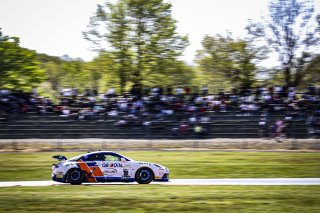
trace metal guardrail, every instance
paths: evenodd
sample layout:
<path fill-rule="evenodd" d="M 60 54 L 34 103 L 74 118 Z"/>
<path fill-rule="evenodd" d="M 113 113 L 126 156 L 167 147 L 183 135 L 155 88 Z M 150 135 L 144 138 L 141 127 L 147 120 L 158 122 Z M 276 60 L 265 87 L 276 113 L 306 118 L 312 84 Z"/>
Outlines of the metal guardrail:
<path fill-rule="evenodd" d="M 134 140 L 130 139 L 126 140 L 96 139 L 0 139 L 0 152 L 8 152 L 29 151 L 33 152 L 40 151 L 83 151 L 106 150 L 244 150 L 298 150 L 302 151 L 305 150 L 320 151 L 320 139 L 283 139 L 279 140 L 273 139 L 235 139 L 222 138 L 218 139 L 188 140 Z"/>

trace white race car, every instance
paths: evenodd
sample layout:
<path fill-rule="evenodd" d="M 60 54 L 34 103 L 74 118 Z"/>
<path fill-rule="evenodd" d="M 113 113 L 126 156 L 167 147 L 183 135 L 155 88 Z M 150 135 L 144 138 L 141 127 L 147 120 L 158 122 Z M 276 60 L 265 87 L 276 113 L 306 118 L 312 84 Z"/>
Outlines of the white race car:
<path fill-rule="evenodd" d="M 132 182 L 136 181 L 140 184 L 147 184 L 153 181 L 169 181 L 169 170 L 165 167 L 161 165 L 153 163 L 135 161 L 129 158 L 117 153 L 109 151 L 99 151 L 97 152 L 92 152 L 77 156 L 68 160 L 66 157 L 61 155 L 53 156 L 53 158 L 57 159 L 61 162 L 52 165 L 52 179 L 58 182 L 69 183 L 73 185 L 77 185 L 86 182 L 92 183 L 99 182 Z"/>

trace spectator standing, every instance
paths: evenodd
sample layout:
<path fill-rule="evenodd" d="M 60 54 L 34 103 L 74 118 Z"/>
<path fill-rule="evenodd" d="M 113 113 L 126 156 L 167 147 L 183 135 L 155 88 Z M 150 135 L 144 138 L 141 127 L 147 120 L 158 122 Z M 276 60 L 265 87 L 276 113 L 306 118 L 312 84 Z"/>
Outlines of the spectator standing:
<path fill-rule="evenodd" d="M 259 130 L 258 134 L 259 132 L 259 137 L 262 138 L 266 136 L 267 125 L 267 121 L 266 117 L 262 117 L 262 119 L 261 117 L 258 124 L 259 126 Z"/>
<path fill-rule="evenodd" d="M 284 132 L 286 125 L 286 124 L 283 119 L 280 119 L 276 121 L 274 125 L 274 129 L 275 133 L 274 136 L 278 142 L 281 142 L 281 138 L 284 137 L 285 137 L 285 133 Z"/>

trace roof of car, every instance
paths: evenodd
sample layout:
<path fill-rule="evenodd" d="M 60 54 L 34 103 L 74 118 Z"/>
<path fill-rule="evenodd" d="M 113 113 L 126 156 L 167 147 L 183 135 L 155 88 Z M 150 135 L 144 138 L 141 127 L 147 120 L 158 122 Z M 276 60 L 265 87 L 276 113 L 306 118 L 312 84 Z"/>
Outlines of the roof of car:
<path fill-rule="evenodd" d="M 105 153 L 113 153 L 118 154 L 118 153 L 111 151 L 103 151 L 99 150 L 101 151 L 97 151 L 89 152 L 82 155 L 94 154 Z"/>
<path fill-rule="evenodd" d="M 130 161 L 135 161 L 127 157 L 113 151 L 101 151 L 101 150 L 99 151 L 90 152 L 77 156 L 76 156 L 70 159 L 71 160 L 76 158 L 80 158 L 84 156 L 87 156 L 92 154 L 107 153 L 111 153 L 116 154 L 120 156 L 125 158 Z"/>
<path fill-rule="evenodd" d="M 89 152 L 76 156 L 70 159 L 79 158 L 83 156 L 94 154 L 105 153 L 112 153 L 119 154 L 112 151 L 100 151 L 102 150 L 99 151 Z"/>

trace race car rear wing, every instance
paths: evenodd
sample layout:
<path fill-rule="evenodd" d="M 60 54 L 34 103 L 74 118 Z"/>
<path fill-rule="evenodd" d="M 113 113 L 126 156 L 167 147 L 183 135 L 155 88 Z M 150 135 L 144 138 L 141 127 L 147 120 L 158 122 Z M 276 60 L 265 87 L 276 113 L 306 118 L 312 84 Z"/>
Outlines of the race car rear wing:
<path fill-rule="evenodd" d="M 64 161 L 68 159 L 64 156 L 62 155 L 55 155 L 57 156 L 52 156 L 53 158 L 58 160 L 59 161 Z"/>

